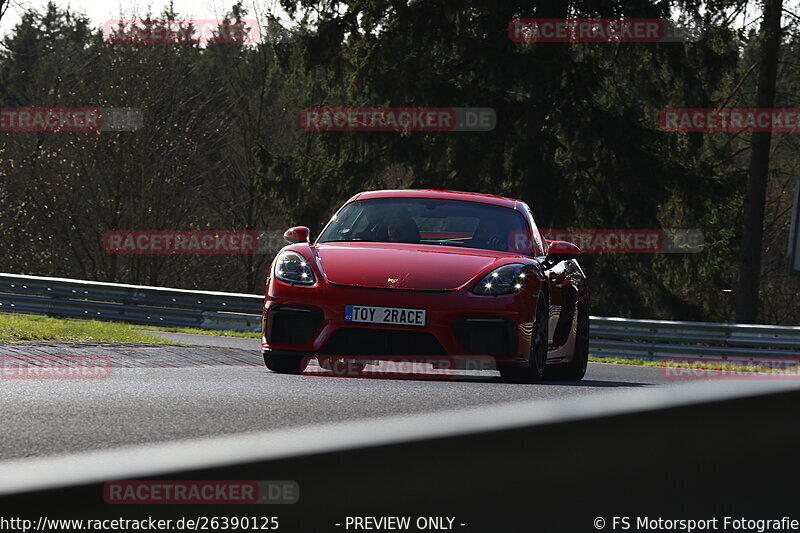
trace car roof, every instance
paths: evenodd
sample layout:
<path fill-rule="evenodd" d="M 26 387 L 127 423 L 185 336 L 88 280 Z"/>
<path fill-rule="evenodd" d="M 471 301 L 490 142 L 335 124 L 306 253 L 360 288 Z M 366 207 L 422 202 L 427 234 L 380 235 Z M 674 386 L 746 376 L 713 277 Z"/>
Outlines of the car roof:
<path fill-rule="evenodd" d="M 389 189 L 385 190 L 364 191 L 352 197 L 347 203 L 358 200 L 381 198 L 429 198 L 468 201 L 490 204 L 516 209 L 521 202 L 517 200 L 505 197 L 493 195 L 470 192 L 442 190 L 422 189 Z"/>

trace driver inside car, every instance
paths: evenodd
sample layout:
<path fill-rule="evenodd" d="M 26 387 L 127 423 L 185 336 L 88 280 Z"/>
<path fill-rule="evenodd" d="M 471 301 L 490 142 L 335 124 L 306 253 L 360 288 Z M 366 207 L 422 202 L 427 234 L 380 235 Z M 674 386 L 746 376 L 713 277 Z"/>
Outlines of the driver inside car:
<path fill-rule="evenodd" d="M 391 242 L 419 244 L 420 239 L 420 233 L 417 225 L 409 215 L 405 214 L 397 214 L 387 222 L 387 228 L 388 240 Z"/>
<path fill-rule="evenodd" d="M 487 220 L 481 220 L 476 229 L 471 241 L 473 247 L 502 251 L 507 251 L 507 234 L 496 221 L 489 219 Z"/>

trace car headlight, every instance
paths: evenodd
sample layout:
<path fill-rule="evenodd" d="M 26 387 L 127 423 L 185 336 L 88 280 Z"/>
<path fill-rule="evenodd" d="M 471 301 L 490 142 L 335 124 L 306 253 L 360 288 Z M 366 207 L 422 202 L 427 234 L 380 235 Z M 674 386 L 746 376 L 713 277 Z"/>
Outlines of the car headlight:
<path fill-rule="evenodd" d="M 314 284 L 316 280 L 312 270 L 307 260 L 300 253 L 289 251 L 280 253 L 275 264 L 275 276 L 279 279 L 287 283 L 309 285 Z"/>
<path fill-rule="evenodd" d="M 483 278 L 473 289 L 473 293 L 480 295 L 495 295 L 508 294 L 521 291 L 530 276 L 526 265 L 520 264 L 509 264 L 496 269 Z"/>

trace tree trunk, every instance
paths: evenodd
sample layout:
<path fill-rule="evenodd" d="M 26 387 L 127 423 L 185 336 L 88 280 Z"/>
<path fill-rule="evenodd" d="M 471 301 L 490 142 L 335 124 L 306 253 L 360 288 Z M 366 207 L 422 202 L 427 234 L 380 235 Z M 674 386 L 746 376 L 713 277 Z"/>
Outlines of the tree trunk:
<path fill-rule="evenodd" d="M 771 132 L 752 132 L 751 141 L 751 152 L 744 206 L 739 276 L 735 305 L 736 321 L 742 323 L 755 323 L 758 317 L 759 288 L 766 192 L 768 178 Z M 781 32 L 782 0 L 764 0 L 764 13 L 760 34 L 762 41 L 761 45 L 756 107 L 761 109 L 774 107 Z"/>

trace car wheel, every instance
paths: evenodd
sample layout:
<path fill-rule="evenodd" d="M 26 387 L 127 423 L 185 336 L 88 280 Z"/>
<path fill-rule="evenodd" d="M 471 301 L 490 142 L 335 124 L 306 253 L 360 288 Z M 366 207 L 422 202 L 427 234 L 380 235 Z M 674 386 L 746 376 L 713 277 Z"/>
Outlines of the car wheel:
<path fill-rule="evenodd" d="M 300 355 L 277 353 L 264 351 L 263 355 L 266 367 L 273 372 L 285 374 L 301 374 L 305 369 L 307 365 L 307 358 Z"/>
<path fill-rule="evenodd" d="M 556 379 L 579 381 L 584 377 L 588 365 L 590 316 L 588 299 L 582 296 L 579 301 L 578 308 L 577 325 L 575 345 L 572 360 L 568 363 L 549 368 L 547 376 Z"/>
<path fill-rule="evenodd" d="M 538 298 L 534 328 L 532 335 L 528 365 L 499 365 L 498 368 L 503 379 L 519 382 L 534 382 L 543 379 L 546 367 L 548 339 L 548 318 L 549 304 L 544 294 L 540 293 Z"/>

